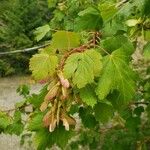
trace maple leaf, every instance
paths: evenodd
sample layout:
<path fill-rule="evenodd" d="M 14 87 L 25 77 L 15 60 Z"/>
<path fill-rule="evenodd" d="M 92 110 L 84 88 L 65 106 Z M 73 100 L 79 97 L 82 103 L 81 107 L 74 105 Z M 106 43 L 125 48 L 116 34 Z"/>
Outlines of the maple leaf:
<path fill-rule="evenodd" d="M 113 115 L 113 108 L 110 104 L 104 103 L 100 103 L 96 104 L 94 109 L 95 115 L 96 120 L 101 122 L 104 123 L 108 121 Z"/>
<path fill-rule="evenodd" d="M 92 107 L 97 103 L 97 98 L 95 93 L 92 87 L 90 85 L 85 87 L 81 89 L 80 90 L 80 96 L 83 102 L 84 102 L 88 105 Z"/>
<path fill-rule="evenodd" d="M 36 28 L 35 32 L 34 33 L 36 36 L 36 40 L 39 41 L 44 38 L 47 34 L 49 31 L 50 33 L 50 27 L 47 23 L 46 25 Z"/>
<path fill-rule="evenodd" d="M 86 84 L 91 83 L 94 81 L 94 77 L 99 75 L 102 68 L 101 57 L 100 53 L 92 49 L 93 50 L 88 50 L 82 53 L 76 53 L 71 55 L 66 61 L 66 63 L 64 67 L 64 75 L 67 79 L 72 78 L 73 83 L 75 86 L 76 84 L 78 88 L 83 88 Z"/>
<path fill-rule="evenodd" d="M 101 28 L 102 28 L 103 24 L 103 19 L 102 19 L 100 11 L 97 8 L 93 7 L 88 7 L 88 8 L 80 12 L 79 12 L 78 16 L 79 16 L 76 20 L 76 27 L 75 25 L 76 30 L 80 31 L 85 30 L 97 30 Z"/>
<path fill-rule="evenodd" d="M 45 54 L 41 53 L 42 54 L 37 54 L 33 56 L 30 60 L 30 65 L 29 67 L 32 72 L 32 76 L 36 79 L 34 80 L 41 80 L 47 78 L 49 76 L 53 75 L 54 71 L 55 73 L 55 68 L 57 67 L 58 61 L 57 56 Z"/>
<path fill-rule="evenodd" d="M 80 37 L 77 33 L 73 32 L 63 31 L 58 31 L 54 34 L 53 35 L 53 36 L 51 44 L 52 47 L 59 50 L 71 50 L 69 49 L 74 48 L 80 45 Z"/>
<path fill-rule="evenodd" d="M 128 63 L 128 58 L 126 54 L 122 49 L 117 49 L 119 50 L 115 50 L 111 55 L 106 55 L 108 56 L 104 57 L 103 64 L 103 70 L 100 78 L 98 84 L 96 91 L 97 95 L 98 95 L 99 99 L 103 100 L 111 91 L 116 90 L 120 92 L 117 98 L 115 98 L 119 101 L 125 102 L 131 100 L 135 93 L 135 80 L 134 82 L 135 77 L 133 72 L 129 66 Z"/>

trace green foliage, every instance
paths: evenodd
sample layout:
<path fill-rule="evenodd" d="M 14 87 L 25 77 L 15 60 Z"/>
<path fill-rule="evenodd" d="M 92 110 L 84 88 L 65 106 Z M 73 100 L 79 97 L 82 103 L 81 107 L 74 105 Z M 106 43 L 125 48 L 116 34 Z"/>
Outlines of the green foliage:
<path fill-rule="evenodd" d="M 39 114 L 34 114 L 31 119 L 29 123 L 28 128 L 30 131 L 35 131 L 40 130 L 43 126 L 42 122 L 43 114 L 41 113 L 37 113 Z"/>
<path fill-rule="evenodd" d="M 103 61 L 104 67 L 103 72 L 100 79 L 98 83 L 98 88 L 97 86 L 96 92 L 100 99 L 102 100 L 114 89 L 119 91 L 120 92 L 118 96 L 117 95 L 116 100 L 119 104 L 121 102 L 125 103 L 132 99 L 133 95 L 134 97 L 135 89 L 135 84 L 134 79 L 135 77 L 132 70 L 129 67 L 127 61 L 127 56 L 122 49 L 117 49 L 119 50 L 115 50 L 112 54 L 105 56 L 104 60 Z"/>
<path fill-rule="evenodd" d="M 98 103 L 95 107 L 94 109 L 95 113 L 95 117 L 97 121 L 99 121 L 103 123 L 108 122 L 108 121 L 113 115 L 113 108 L 110 104 L 104 103 Z"/>
<path fill-rule="evenodd" d="M 102 28 L 103 22 L 100 12 L 97 8 L 93 7 L 90 7 L 82 11 L 78 14 L 79 16 L 76 21 L 77 24 L 76 29 L 77 30 L 97 30 L 101 28 Z"/>
<path fill-rule="evenodd" d="M 60 126 L 60 127 L 56 129 L 53 133 L 50 133 L 45 129 L 46 130 L 42 129 L 38 132 L 36 134 L 34 138 L 34 142 L 36 146 L 37 150 L 44 150 L 47 148 L 45 147 L 50 147 L 55 144 L 57 144 L 59 147 L 64 148 L 68 142 L 68 140 L 72 137 L 73 133 L 71 131 L 67 131 L 63 128 L 65 127 Z"/>
<path fill-rule="evenodd" d="M 134 48 L 132 44 L 129 40 L 128 38 L 123 35 L 119 35 L 121 34 L 113 36 L 112 37 L 108 37 L 105 39 L 101 41 L 101 43 L 102 47 L 108 51 L 109 52 L 113 52 L 113 51 L 118 49 L 121 48 L 123 49 L 121 50 L 128 54 L 132 54 L 134 50 Z"/>
<path fill-rule="evenodd" d="M 28 86 L 24 84 L 22 85 L 20 85 L 16 91 L 20 94 L 18 95 L 23 95 L 25 98 L 28 94 L 29 96 L 30 90 L 29 86 Z"/>
<path fill-rule="evenodd" d="M 86 52 L 79 54 L 81 53 L 77 53 L 73 54 L 68 58 L 64 67 L 64 73 L 65 77 L 69 79 L 69 78 L 73 77 L 72 78 L 74 85 L 77 85 L 78 88 L 83 88 L 86 84 L 94 82 L 94 77 L 99 75 L 102 67 L 101 58 L 101 57 L 100 53 L 99 53 L 92 49 L 93 50 L 87 50 Z"/>
<path fill-rule="evenodd" d="M 35 80 L 46 83 L 40 93 L 30 95 L 27 87 L 23 87 L 17 91 L 26 99 L 16 105 L 16 110 L 11 120 L 8 114 L 2 113 L 0 119 L 2 119 L 1 128 L 3 133 L 14 133 L 18 135 L 22 133 L 24 125 L 27 125 L 27 130 L 34 134 L 33 142 L 37 150 L 44 150 L 51 147 L 55 144 L 62 149 L 105 149 L 120 150 L 133 149 L 148 150 L 149 146 L 150 133 L 149 129 L 150 123 L 150 99 L 150 77 L 149 79 L 150 70 L 148 56 L 149 58 L 149 41 L 146 34 L 149 29 L 149 11 L 147 7 L 149 1 L 143 0 L 136 0 L 121 2 L 117 2 L 113 0 L 109 1 L 95 1 L 91 0 L 81 1 L 73 0 L 62 2 L 61 0 L 53 1 L 48 1 L 50 10 L 52 11 L 52 16 L 51 21 L 47 25 L 36 30 L 38 40 L 46 38 L 48 32 L 52 33 L 51 45 L 41 50 L 39 54 L 35 54 L 30 61 L 30 69 Z M 22 117 L 23 113 L 28 116 L 27 123 L 23 124 Z M 32 109 L 29 111 L 25 110 L 29 105 Z M 140 50 L 140 58 L 135 58 L 137 57 Z"/>
<path fill-rule="evenodd" d="M 46 54 L 37 54 L 33 56 L 30 62 L 30 69 L 33 73 L 33 75 L 36 80 L 40 80 L 48 78 L 48 76 L 49 76 L 53 75 L 56 67 L 58 63 L 58 60 L 56 56 L 54 56 Z"/>
<path fill-rule="evenodd" d="M 150 16 L 150 12 L 149 9 L 150 5 L 150 1 L 149 0 L 145 0 L 144 5 L 143 11 L 143 15 L 144 15 L 148 17 Z"/>
<path fill-rule="evenodd" d="M 51 8 L 55 7 L 57 2 L 57 0 L 48 0 L 48 7 Z"/>
<path fill-rule="evenodd" d="M 37 131 L 34 137 L 33 141 L 37 149 L 42 150 L 43 148 L 43 150 L 47 147 L 51 147 L 52 145 L 56 144 L 62 148 L 64 148 L 70 138 L 74 135 L 72 131 L 67 131 L 66 133 L 66 131 L 62 125 L 59 125 L 61 126 L 54 131 L 55 132 L 49 133 L 48 131 L 44 126 L 42 122 L 43 116 L 43 114 L 39 113 L 38 114 L 34 114 L 32 117 L 30 122 L 29 123 L 28 129 L 31 131 Z"/>
<path fill-rule="evenodd" d="M 11 123 L 11 118 L 6 114 L 2 112 L 0 112 L 0 132 L 2 132 L 5 128 L 6 130 L 7 126 L 9 126 Z"/>
<path fill-rule="evenodd" d="M 98 99 L 97 98 L 92 86 L 89 85 L 85 87 L 80 90 L 80 96 L 83 102 L 86 102 L 84 103 L 92 107 L 96 104 Z"/>
<path fill-rule="evenodd" d="M 27 98 L 27 101 L 33 105 L 33 107 L 38 108 L 40 107 L 41 103 L 42 103 L 44 98 L 48 91 L 47 89 L 47 85 L 45 86 L 41 89 L 39 94 L 33 94 Z"/>
<path fill-rule="evenodd" d="M 53 35 L 51 44 L 54 49 L 63 50 L 68 50 L 72 48 L 78 47 L 80 44 L 80 38 L 78 34 L 73 32 L 59 31 L 54 34 Z"/>
<path fill-rule="evenodd" d="M 115 16 L 117 12 L 117 10 L 114 3 L 112 3 L 107 1 L 99 5 L 99 8 L 101 12 L 101 16 L 102 16 L 104 22 L 108 22 L 109 21 L 114 17 L 115 17 Z"/>
<path fill-rule="evenodd" d="M 50 30 L 50 29 L 49 25 L 46 25 L 36 28 L 36 31 L 34 32 L 36 36 L 36 40 L 39 41 L 42 39 L 44 38 L 42 37 L 46 37 L 45 36 Z"/>
<path fill-rule="evenodd" d="M 34 39 L 34 29 L 44 24 L 48 23 L 49 19 L 49 11 L 47 5 L 47 0 L 1 0 L 0 11 L 0 42 L 0 51 L 3 52 L 7 52 L 19 49 L 22 49 L 32 47 L 37 44 Z M 0 64 L 0 76 L 7 76 L 13 74 L 29 73 L 28 69 L 28 65 L 30 57 L 35 53 L 31 52 L 26 54 L 20 53 L 17 54 L 0 56 L 1 61 Z"/>
<path fill-rule="evenodd" d="M 144 56 L 146 59 L 150 59 L 150 43 L 147 43 L 144 48 Z"/>
<path fill-rule="evenodd" d="M 81 117 L 83 125 L 87 128 L 95 128 L 97 124 L 97 122 L 93 115 L 92 116 L 92 112 L 90 108 L 82 108 L 82 106 L 79 110 L 79 116 Z"/>

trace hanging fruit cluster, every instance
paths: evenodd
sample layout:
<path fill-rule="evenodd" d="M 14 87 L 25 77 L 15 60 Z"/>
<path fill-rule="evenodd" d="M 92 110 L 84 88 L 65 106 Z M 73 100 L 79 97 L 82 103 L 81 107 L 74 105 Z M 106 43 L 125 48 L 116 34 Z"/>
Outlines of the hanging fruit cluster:
<path fill-rule="evenodd" d="M 71 125 L 75 125 L 76 123 L 75 119 L 67 114 L 67 111 L 65 106 L 65 102 L 69 99 L 70 91 L 69 86 L 70 88 L 70 84 L 68 80 L 64 78 L 63 73 L 60 71 L 58 71 L 57 74 L 49 84 L 47 88 L 48 92 L 45 97 L 44 100 L 44 101 L 41 105 L 40 110 L 43 112 L 48 109 L 49 109 L 47 113 L 45 115 L 43 119 L 43 122 L 45 127 L 49 127 L 49 131 L 52 132 L 53 132 L 56 126 L 59 125 L 60 121 L 62 122 L 65 127 L 66 130 L 69 130 L 69 126 Z M 48 106 L 51 105 L 51 107 Z"/>

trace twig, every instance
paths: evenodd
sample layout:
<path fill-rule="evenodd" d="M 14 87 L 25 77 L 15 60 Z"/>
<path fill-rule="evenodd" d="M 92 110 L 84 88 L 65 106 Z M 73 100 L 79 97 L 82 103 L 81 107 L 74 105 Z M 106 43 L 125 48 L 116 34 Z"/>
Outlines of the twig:
<path fill-rule="evenodd" d="M 115 5 L 117 6 L 115 7 L 119 7 L 129 1 L 127 0 L 123 0 L 121 1 Z"/>
<path fill-rule="evenodd" d="M 40 46 L 36 46 L 31 48 L 21 49 L 23 50 L 18 50 L 7 52 L 0 52 L 0 56 L 5 55 L 17 53 L 26 52 L 40 49 L 41 48 L 45 47 L 51 44 L 49 43 L 47 44 L 42 45 Z"/>

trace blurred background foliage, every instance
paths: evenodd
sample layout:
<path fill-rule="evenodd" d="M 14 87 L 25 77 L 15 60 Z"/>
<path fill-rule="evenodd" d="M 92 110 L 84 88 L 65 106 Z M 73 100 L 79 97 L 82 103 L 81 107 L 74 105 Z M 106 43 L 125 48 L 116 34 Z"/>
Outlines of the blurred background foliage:
<path fill-rule="evenodd" d="M 37 43 L 34 39 L 34 29 L 48 22 L 50 17 L 50 12 L 48 8 L 47 1 L 48 0 L 1 0 L 0 5 L 0 52 L 7 52 L 12 51 L 18 49 L 22 49 L 30 47 L 32 47 L 35 45 L 42 44 L 42 41 Z M 18 54 L 0 56 L 0 76 L 6 76 L 12 74 L 28 73 L 28 63 L 29 59 L 34 52 L 29 52 L 31 53 L 16 53 Z"/>

